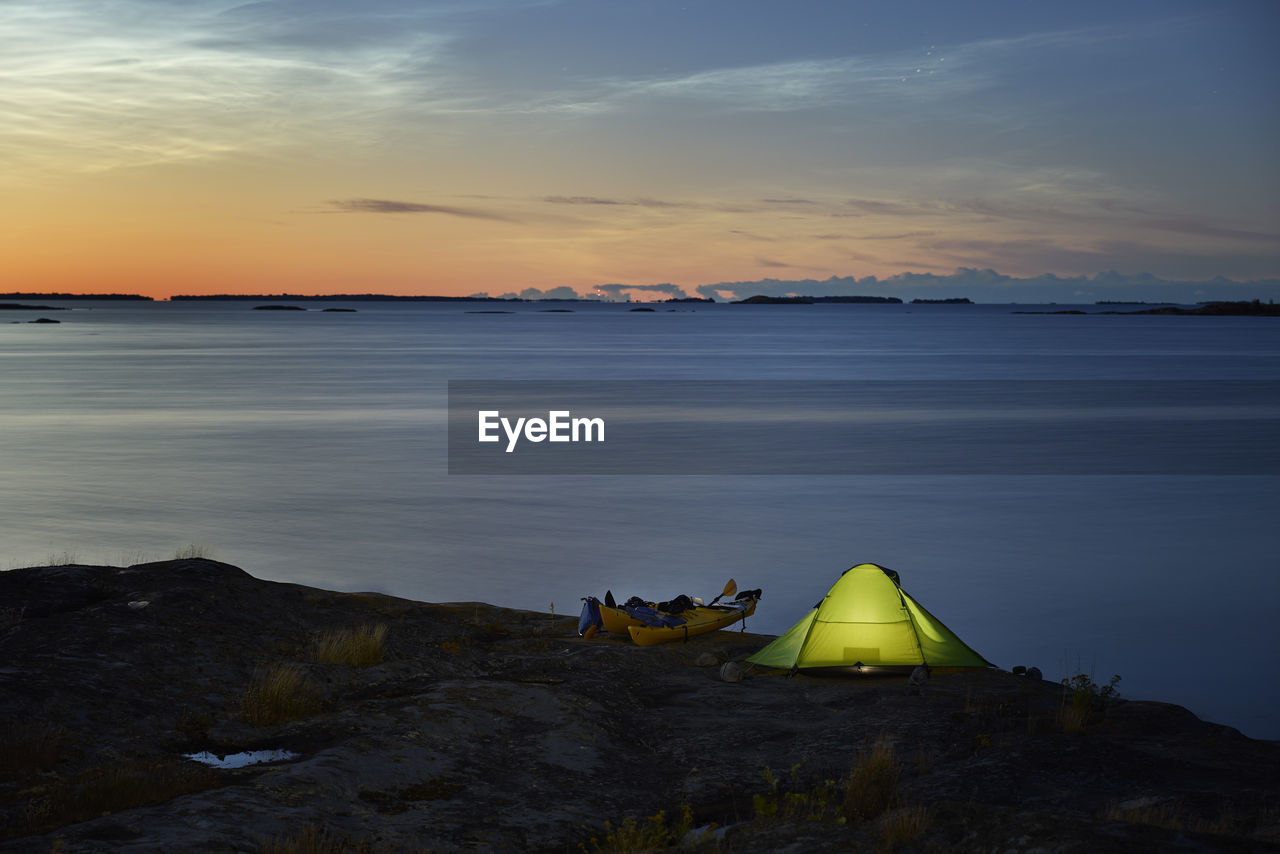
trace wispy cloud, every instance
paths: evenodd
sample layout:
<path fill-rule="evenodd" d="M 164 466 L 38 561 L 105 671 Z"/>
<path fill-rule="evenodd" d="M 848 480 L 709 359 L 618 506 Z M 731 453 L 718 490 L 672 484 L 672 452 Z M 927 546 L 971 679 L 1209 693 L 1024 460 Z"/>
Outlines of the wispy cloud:
<path fill-rule="evenodd" d="M 648 198 L 619 199 L 589 196 L 547 196 L 542 198 L 544 202 L 554 204 L 579 205 L 616 206 L 659 208 L 696 207 L 692 203 Z"/>
<path fill-rule="evenodd" d="M 960 101 L 980 91 L 997 87 L 1008 79 L 1010 65 L 1033 53 L 1043 54 L 1056 49 L 1075 50 L 1129 37 L 1110 28 L 1097 27 L 1055 31 L 937 46 L 924 50 L 871 51 L 848 55 L 709 68 L 670 75 L 588 78 L 502 108 L 528 112 L 597 113 L 634 107 L 638 104 L 671 101 L 695 103 L 715 110 L 788 113 L 818 109 L 876 105 L 906 112 L 927 104 L 935 108 L 952 105 L 963 111 Z"/>
<path fill-rule="evenodd" d="M 864 213 L 896 217 L 911 217 L 936 215 L 943 212 L 943 208 L 936 203 L 924 202 L 905 202 L 863 199 L 850 199 L 844 204 L 848 207 Z"/>
<path fill-rule="evenodd" d="M 1141 225 L 1147 228 L 1176 233 L 1235 240 L 1280 243 L 1280 233 L 1272 232 L 1264 232 L 1226 228 L 1209 223 L 1188 219 L 1166 218 L 1142 221 Z"/>
<path fill-rule="evenodd" d="M 508 222 L 516 221 L 510 217 L 486 211 L 469 208 L 389 200 L 360 198 L 356 199 L 335 200 L 328 203 L 340 212 L 355 213 L 394 214 L 440 214 L 459 217 Z"/>
<path fill-rule="evenodd" d="M 545 202 L 555 204 L 584 205 L 603 205 L 612 206 L 628 204 L 619 200 L 605 198 L 586 196 L 548 196 L 541 199 Z"/>
<path fill-rule="evenodd" d="M 752 241 L 763 242 L 778 242 L 779 238 L 773 236 L 765 235 L 748 231 L 741 229 L 730 229 L 729 233 Z"/>
<path fill-rule="evenodd" d="M 883 241 L 887 240 L 889 241 L 930 238 L 936 236 L 937 232 L 931 231 L 917 231 L 913 232 L 909 232 L 889 234 L 863 235 L 858 235 L 855 239 L 860 240 Z"/>
<path fill-rule="evenodd" d="M 411 25 L 390 5 L 356 16 L 335 7 L 307 7 L 305 15 L 289 4 L 189 4 L 126 0 L 106 6 L 85 0 L 45 3 L 17 0 L 0 5 L 0 159 L 23 166 L 95 171 L 179 160 L 202 159 L 244 151 L 262 152 L 323 142 L 368 142 L 376 137 L 392 104 L 404 101 L 403 69 L 424 64 L 448 37 L 418 21 Z M 440 92 L 417 79 L 414 96 L 423 100 Z"/>

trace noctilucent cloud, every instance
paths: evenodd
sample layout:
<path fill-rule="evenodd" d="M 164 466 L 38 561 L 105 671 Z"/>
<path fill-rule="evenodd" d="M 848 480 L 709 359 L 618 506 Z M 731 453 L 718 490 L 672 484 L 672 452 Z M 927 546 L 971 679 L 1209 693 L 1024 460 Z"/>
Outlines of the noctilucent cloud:
<path fill-rule="evenodd" d="M 400 0 L 191 3 L 174 0 L 0 0 L 0 235 L 7 291 L 175 293 L 585 294 L 739 295 L 798 291 L 1061 299 L 1280 296 L 1280 10 L 1275 2 L 871 2 Z"/>

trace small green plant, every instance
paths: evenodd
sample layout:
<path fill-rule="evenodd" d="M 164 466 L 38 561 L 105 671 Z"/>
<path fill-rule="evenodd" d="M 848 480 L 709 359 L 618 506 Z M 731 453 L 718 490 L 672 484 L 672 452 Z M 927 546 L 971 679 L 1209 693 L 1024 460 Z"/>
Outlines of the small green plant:
<path fill-rule="evenodd" d="M 665 810 L 641 820 L 629 816 L 616 826 L 606 821 L 604 837 L 594 837 L 587 843 L 579 843 L 579 849 L 586 854 L 636 854 L 672 846 L 684 838 L 692 826 L 692 809 L 687 805 L 682 807 L 679 816 L 668 822 Z"/>
<path fill-rule="evenodd" d="M 177 549 L 175 553 L 175 559 L 181 560 L 188 559 L 214 559 L 215 553 L 212 548 L 204 544 L 193 542 Z"/>
<path fill-rule="evenodd" d="M 760 773 L 771 790 L 766 794 L 753 794 L 753 808 L 756 818 L 773 818 L 777 816 L 779 809 L 779 801 L 778 792 L 780 781 L 774 774 L 771 768 L 767 767 Z"/>
<path fill-rule="evenodd" d="M 1093 680 L 1091 674 L 1078 673 L 1073 676 L 1061 679 L 1061 684 L 1071 689 L 1073 693 L 1105 700 L 1117 698 L 1119 694 L 1116 686 L 1121 680 L 1121 676 L 1117 674 L 1112 676 L 1111 680 L 1105 685 L 1098 685 Z"/>
<path fill-rule="evenodd" d="M 256 671 L 241 699 L 241 710 L 246 722 L 254 726 L 266 726 L 305 718 L 317 713 L 321 708 L 322 700 L 318 690 L 313 686 L 299 667 L 288 664 L 276 664 Z"/>
<path fill-rule="evenodd" d="M 359 668 L 367 667 L 382 663 L 384 659 L 384 641 L 388 628 L 386 624 L 364 626 L 359 628 L 335 630 L 323 633 L 315 642 L 313 650 L 313 659 L 318 662 L 336 664 Z"/>
<path fill-rule="evenodd" d="M 768 793 L 753 795 L 753 806 L 756 817 L 763 819 L 794 819 L 814 821 L 824 820 L 835 816 L 841 799 L 840 786 L 837 781 L 828 779 L 817 785 L 803 786 L 799 784 L 799 772 L 803 763 L 793 766 L 790 770 L 790 776 L 793 784 L 790 791 L 781 791 L 781 781 L 768 766 L 760 773 L 770 788 Z M 843 817 L 837 817 L 837 821 L 844 822 Z"/>
<path fill-rule="evenodd" d="M 895 804 L 897 796 L 897 783 L 899 772 L 891 743 L 883 734 L 870 750 L 862 754 L 849 779 L 845 790 L 844 809 L 846 817 L 852 821 L 868 820 L 877 817 Z"/>
<path fill-rule="evenodd" d="M 1065 696 L 1060 716 L 1063 730 L 1067 732 L 1083 732 L 1089 723 L 1105 709 L 1106 703 L 1118 697 L 1119 693 L 1116 687 L 1121 678 L 1118 674 L 1113 676 L 1107 685 L 1099 685 L 1093 681 L 1091 674 L 1079 672 L 1070 677 L 1062 678 L 1061 683 L 1069 690 Z"/>

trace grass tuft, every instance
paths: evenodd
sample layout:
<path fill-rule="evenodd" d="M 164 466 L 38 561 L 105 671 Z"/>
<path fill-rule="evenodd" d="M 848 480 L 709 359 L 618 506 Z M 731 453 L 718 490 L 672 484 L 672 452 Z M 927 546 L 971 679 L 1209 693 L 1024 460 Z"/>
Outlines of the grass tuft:
<path fill-rule="evenodd" d="M 1280 840 L 1280 835 L 1276 832 L 1280 811 L 1274 804 L 1223 804 L 1216 813 L 1202 814 L 1177 801 L 1152 799 L 1129 804 L 1112 806 L 1100 814 L 1103 819 L 1133 824 L 1148 825 L 1178 832 L 1202 833 L 1274 843 Z"/>
<path fill-rule="evenodd" d="M 891 743 L 883 734 L 871 749 L 861 756 L 850 777 L 846 787 L 844 804 L 846 817 L 853 821 L 865 820 L 878 817 L 895 804 L 897 796 L 897 784 L 899 772 Z"/>
<path fill-rule="evenodd" d="M 241 711 L 246 722 L 254 726 L 268 726 L 309 717 L 320 711 L 322 704 L 321 694 L 308 679 L 300 667 L 289 664 L 279 664 L 257 670 L 241 699 Z"/>
<path fill-rule="evenodd" d="M 74 752 L 70 733 L 63 727 L 45 720 L 29 720 L 9 726 L 0 738 L 0 757 L 4 758 L 0 765 L 0 779 L 18 779 L 49 770 L 70 753 Z"/>
<path fill-rule="evenodd" d="M 316 640 L 313 650 L 313 659 L 318 662 L 342 665 L 359 668 L 367 667 L 379 664 L 384 660 L 384 641 L 387 631 L 387 624 L 376 624 L 353 629 L 343 629 L 326 632 Z"/>
<path fill-rule="evenodd" d="M 215 551 L 210 547 L 201 543 L 193 542 L 177 549 L 175 553 L 175 559 L 215 559 Z"/>
<path fill-rule="evenodd" d="M 933 816 L 928 807 L 922 805 L 891 810 L 884 815 L 881 827 L 881 840 L 884 851 L 893 850 L 898 846 L 912 841 L 928 830 L 932 824 Z"/>
<path fill-rule="evenodd" d="M 117 766 L 90 769 L 78 775 L 41 788 L 40 793 L 26 803 L 17 826 L 0 831 L 0 837 L 32 835 L 122 810 L 162 803 L 178 796 L 212 788 L 220 784 L 222 780 L 216 772 L 192 762 L 175 760 L 139 760 Z"/>
<path fill-rule="evenodd" d="M 355 842 L 345 837 L 336 836 L 325 829 L 318 828 L 313 824 L 307 824 L 294 834 L 282 837 L 272 837 L 259 847 L 259 854 L 373 854 L 375 849 L 366 841 Z"/>

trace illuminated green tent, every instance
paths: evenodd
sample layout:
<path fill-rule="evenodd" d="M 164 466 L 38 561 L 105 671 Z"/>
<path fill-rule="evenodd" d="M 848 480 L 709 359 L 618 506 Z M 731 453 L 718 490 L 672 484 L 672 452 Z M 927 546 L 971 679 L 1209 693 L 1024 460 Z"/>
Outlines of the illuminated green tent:
<path fill-rule="evenodd" d="M 811 672 L 880 672 L 909 671 L 922 663 L 932 667 L 994 667 L 901 589 L 897 573 L 874 564 L 862 564 L 845 571 L 814 609 L 785 633 L 746 660 L 752 664 Z"/>

